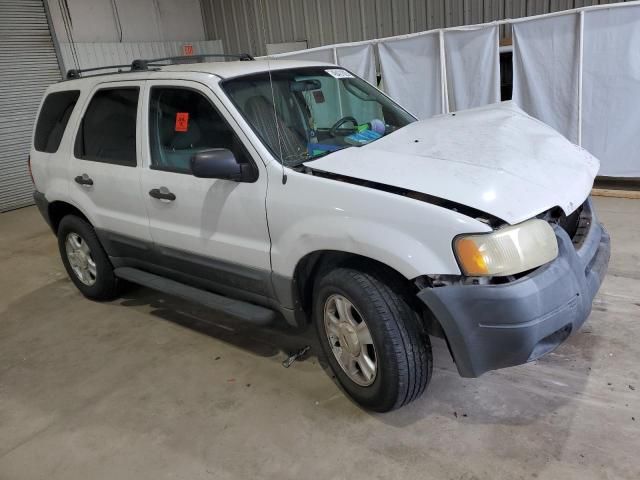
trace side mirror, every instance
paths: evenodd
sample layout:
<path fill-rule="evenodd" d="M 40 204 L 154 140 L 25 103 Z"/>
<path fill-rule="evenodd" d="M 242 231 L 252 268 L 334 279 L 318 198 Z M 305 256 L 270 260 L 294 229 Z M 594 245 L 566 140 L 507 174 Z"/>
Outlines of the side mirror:
<path fill-rule="evenodd" d="M 194 176 L 201 178 L 213 178 L 237 181 L 239 182 L 245 180 L 246 174 L 246 166 L 239 163 L 232 152 L 228 149 L 216 148 L 199 151 L 191 159 L 191 169 Z"/>

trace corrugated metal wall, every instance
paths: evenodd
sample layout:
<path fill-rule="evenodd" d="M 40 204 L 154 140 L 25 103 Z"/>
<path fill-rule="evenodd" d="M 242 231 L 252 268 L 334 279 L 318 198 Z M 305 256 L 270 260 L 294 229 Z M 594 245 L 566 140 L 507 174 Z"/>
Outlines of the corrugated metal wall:
<path fill-rule="evenodd" d="M 592 5 L 620 2 L 618 0 L 202 0 L 203 14 L 207 38 L 223 40 L 225 52 L 245 52 L 255 55 L 266 55 L 265 44 L 307 40 L 309 48 L 331 44 L 372 39 L 447 27 L 488 22 L 508 18 L 515 18 Z M 510 29 L 503 27 L 501 34 L 504 39 L 510 37 Z"/>
<path fill-rule="evenodd" d="M 42 0 L 0 0 L 0 109 L 1 113 L 0 118 L 0 212 L 28 205 L 33 203 L 33 187 L 28 171 L 27 160 L 30 148 L 33 125 L 38 107 L 45 89 L 51 84 L 61 80 L 59 65 Z"/>
<path fill-rule="evenodd" d="M 223 53 L 221 40 L 199 40 L 189 41 L 132 42 L 76 43 L 72 45 L 68 43 L 61 43 L 60 48 L 65 70 L 81 68 L 90 68 L 108 65 L 129 65 L 135 59 L 148 59 L 184 55 L 183 45 L 192 45 L 193 55 Z M 208 61 L 216 61 L 216 58 L 209 58 Z"/>

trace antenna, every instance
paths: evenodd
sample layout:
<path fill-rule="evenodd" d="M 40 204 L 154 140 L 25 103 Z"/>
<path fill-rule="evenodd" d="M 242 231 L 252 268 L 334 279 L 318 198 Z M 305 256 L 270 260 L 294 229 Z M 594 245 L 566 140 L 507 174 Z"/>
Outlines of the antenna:
<path fill-rule="evenodd" d="M 266 58 L 271 92 L 273 109 L 274 109 L 274 121 L 276 128 L 278 143 L 280 161 L 282 169 L 282 183 L 283 185 L 287 183 L 287 178 L 282 149 L 282 141 L 277 114 L 274 90 L 270 65 L 270 59 L 268 54 Z M 264 0 L 260 0 L 260 4 L 262 12 L 262 22 L 263 36 L 266 45 L 266 31 L 265 20 L 266 12 L 264 6 Z"/>

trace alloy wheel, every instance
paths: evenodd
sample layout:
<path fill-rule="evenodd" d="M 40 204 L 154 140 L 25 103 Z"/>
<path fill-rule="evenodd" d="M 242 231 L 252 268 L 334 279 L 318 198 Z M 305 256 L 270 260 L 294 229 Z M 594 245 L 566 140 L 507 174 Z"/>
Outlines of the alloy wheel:
<path fill-rule="evenodd" d="M 377 374 L 377 357 L 371 334 L 365 320 L 349 299 L 339 294 L 333 294 L 327 298 L 324 307 L 324 321 L 325 331 L 334 356 L 342 369 L 352 381 L 361 386 L 370 386 L 374 381 Z"/>
<path fill-rule="evenodd" d="M 74 232 L 70 232 L 65 239 L 65 247 L 68 261 L 74 273 L 81 282 L 87 286 L 91 286 L 95 284 L 97 277 L 97 271 L 95 262 L 92 256 L 91 251 L 87 243 L 81 236 Z"/>

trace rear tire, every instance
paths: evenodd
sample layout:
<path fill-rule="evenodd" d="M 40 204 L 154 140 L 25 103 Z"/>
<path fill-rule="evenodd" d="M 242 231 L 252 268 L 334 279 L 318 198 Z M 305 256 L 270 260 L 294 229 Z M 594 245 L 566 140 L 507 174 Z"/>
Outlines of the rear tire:
<path fill-rule="evenodd" d="M 374 411 L 384 412 L 399 408 L 418 398 L 425 390 L 432 374 L 432 355 L 430 341 L 415 311 L 410 305 L 404 284 L 392 274 L 381 268 L 363 270 L 348 268 L 337 268 L 320 279 L 315 289 L 313 311 L 314 321 L 321 346 L 331 368 L 342 387 L 361 406 Z"/>
<path fill-rule="evenodd" d="M 61 221 L 57 231 L 59 251 L 66 270 L 71 280 L 84 296 L 93 300 L 111 300 L 117 296 L 118 288 L 118 281 L 113 272 L 113 267 L 92 226 L 84 220 L 74 215 L 67 215 Z"/>

